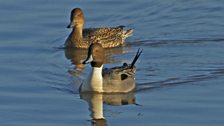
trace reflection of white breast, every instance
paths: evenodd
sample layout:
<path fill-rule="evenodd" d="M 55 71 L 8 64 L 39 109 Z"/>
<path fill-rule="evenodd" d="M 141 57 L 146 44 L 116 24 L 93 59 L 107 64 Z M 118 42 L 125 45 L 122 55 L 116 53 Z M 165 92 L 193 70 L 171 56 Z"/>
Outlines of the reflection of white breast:
<path fill-rule="evenodd" d="M 101 94 L 94 94 L 92 98 L 90 99 L 89 106 L 91 108 L 89 108 L 91 112 L 91 115 L 93 119 L 100 119 L 104 118 L 103 115 L 103 95 Z"/>

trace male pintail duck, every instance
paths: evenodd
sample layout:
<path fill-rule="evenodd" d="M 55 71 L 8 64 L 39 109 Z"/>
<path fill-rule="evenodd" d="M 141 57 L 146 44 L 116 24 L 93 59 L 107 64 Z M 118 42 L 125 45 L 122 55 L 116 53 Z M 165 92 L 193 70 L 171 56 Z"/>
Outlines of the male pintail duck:
<path fill-rule="evenodd" d="M 104 50 L 101 44 L 97 43 L 92 43 L 94 44 L 91 44 L 88 50 L 88 54 L 87 59 L 83 61 L 83 64 L 91 63 L 92 68 L 91 72 L 87 80 L 87 82 L 83 83 L 80 87 L 80 92 L 90 92 L 109 93 L 123 93 L 133 91 L 135 88 L 135 74 L 136 68 L 134 64 L 135 64 L 140 55 L 141 55 L 142 51 L 138 50 L 138 51 L 134 59 L 131 64 L 124 63 L 123 65 L 118 67 L 108 68 L 103 69 L 104 55 Z"/>
<path fill-rule="evenodd" d="M 92 43 L 100 42 L 101 43 L 103 48 L 109 48 L 116 47 L 124 45 L 124 42 L 126 38 L 132 35 L 133 31 L 133 29 L 130 29 L 126 31 L 122 28 L 124 28 L 124 26 L 113 27 L 109 28 L 89 28 L 83 29 L 83 26 L 85 22 L 84 15 L 81 9 L 80 8 L 76 8 L 71 11 L 70 22 L 70 24 L 66 27 L 69 28 L 73 28 L 73 29 L 66 41 L 65 44 L 66 47 L 85 48 L 87 49 L 90 45 Z"/>

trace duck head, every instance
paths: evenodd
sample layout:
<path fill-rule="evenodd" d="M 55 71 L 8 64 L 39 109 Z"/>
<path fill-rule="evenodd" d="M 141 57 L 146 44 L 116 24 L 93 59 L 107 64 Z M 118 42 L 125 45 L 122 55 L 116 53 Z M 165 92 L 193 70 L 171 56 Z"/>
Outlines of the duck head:
<path fill-rule="evenodd" d="M 79 8 L 76 8 L 71 11 L 70 20 L 70 24 L 66 27 L 68 28 L 79 27 L 83 27 L 83 26 L 85 22 L 84 15 L 83 11 Z"/>
<path fill-rule="evenodd" d="M 101 44 L 99 43 L 93 43 L 93 45 L 92 43 L 88 49 L 88 52 L 87 59 L 83 61 L 83 64 L 91 63 L 91 66 L 94 67 L 101 67 L 103 65 L 105 56 L 104 55 L 104 50 Z"/>

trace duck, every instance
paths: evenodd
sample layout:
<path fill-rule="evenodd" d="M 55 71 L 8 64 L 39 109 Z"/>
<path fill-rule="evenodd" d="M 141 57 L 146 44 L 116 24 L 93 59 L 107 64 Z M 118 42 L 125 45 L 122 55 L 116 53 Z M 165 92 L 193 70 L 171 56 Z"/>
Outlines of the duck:
<path fill-rule="evenodd" d="M 66 47 L 79 48 L 88 49 L 88 48 L 91 44 L 92 43 L 101 43 L 104 49 L 105 48 L 110 48 L 117 47 L 125 45 L 124 44 L 125 39 L 131 36 L 132 36 L 133 30 L 133 29 L 124 30 L 124 27 L 126 26 L 122 26 L 103 28 L 87 28 L 83 29 L 83 28 L 85 21 L 84 15 L 83 11 L 79 8 L 75 8 L 71 11 L 70 20 L 70 24 L 66 27 L 68 28 L 72 28 L 72 32 L 70 34 L 67 38 L 64 45 Z"/>
<path fill-rule="evenodd" d="M 131 64 L 123 63 L 123 65 L 110 68 L 103 68 L 104 58 L 104 50 L 103 46 L 99 43 L 92 43 L 88 49 L 88 51 L 87 58 L 81 63 L 86 64 L 90 63 L 92 68 L 90 73 L 86 81 L 82 84 L 81 85 L 79 89 L 80 92 L 88 92 L 109 93 L 125 93 L 129 92 L 134 91 L 136 86 L 135 82 L 135 78 L 136 68 L 135 64 L 141 54 L 143 50 L 138 49 L 138 50 Z"/>

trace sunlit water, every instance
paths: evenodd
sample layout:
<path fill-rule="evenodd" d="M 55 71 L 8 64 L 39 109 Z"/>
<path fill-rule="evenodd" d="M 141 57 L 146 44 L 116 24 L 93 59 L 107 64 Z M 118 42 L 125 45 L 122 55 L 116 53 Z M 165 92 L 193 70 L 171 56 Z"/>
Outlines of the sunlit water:
<path fill-rule="evenodd" d="M 100 1 L 87 1 L 83 2 L 71 0 L 67 1 L 55 0 L 38 0 L 34 1 L 22 0 L 18 1 L 14 0 L 0 1 L 0 42 L 0 76 L 0 121 L 2 126 L 77 126 L 93 125 L 91 121 L 93 116 L 91 108 L 97 107 L 102 112 L 105 119 L 95 123 L 99 125 L 120 126 L 120 125 L 141 126 L 149 125 L 158 126 L 164 125 L 169 126 L 210 125 L 221 126 L 224 124 L 224 54 L 224 1 L 218 0 L 153 0 L 143 1 L 128 0 L 122 1 L 114 0 L 102 2 Z M 70 10 L 77 6 L 84 10 L 86 21 L 85 27 L 100 27 L 125 25 L 129 28 L 135 28 L 134 35 L 128 39 L 126 47 L 109 50 L 107 53 L 106 67 L 118 65 L 124 62 L 130 63 L 138 48 L 145 50 L 137 63 L 137 73 L 136 77 L 137 91 L 134 93 L 123 95 L 118 95 L 91 96 L 80 95 L 78 91 L 78 86 L 87 75 L 90 70 L 90 66 L 83 66 L 77 63 L 85 56 L 86 51 L 66 51 L 62 49 L 64 41 L 70 30 L 65 28 L 69 22 L 69 18 Z M 103 109 L 99 104 L 104 102 Z"/>

